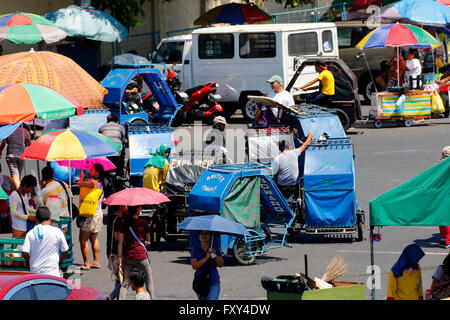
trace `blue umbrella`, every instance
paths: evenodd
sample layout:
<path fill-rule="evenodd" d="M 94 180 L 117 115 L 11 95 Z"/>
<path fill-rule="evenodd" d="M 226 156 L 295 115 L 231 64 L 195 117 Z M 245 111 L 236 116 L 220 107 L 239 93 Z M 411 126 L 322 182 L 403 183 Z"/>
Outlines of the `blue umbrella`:
<path fill-rule="evenodd" d="M 121 41 L 127 37 L 128 33 L 127 29 L 116 19 L 104 11 L 94 9 L 93 7 L 83 7 L 72 5 L 71 6 L 48 13 L 44 17 L 54 23 L 58 27 L 73 37 L 80 36 L 85 37 L 89 39 L 108 42 Z"/>
<path fill-rule="evenodd" d="M 246 239 L 247 236 L 251 236 L 245 227 L 241 224 L 231 220 L 222 217 L 217 215 L 204 215 L 202 216 L 194 216 L 184 219 L 181 223 L 177 225 L 177 228 L 182 229 L 188 231 L 200 231 L 204 230 L 217 233 L 238 237 L 243 237 Z"/>
<path fill-rule="evenodd" d="M 381 22 L 394 22 L 411 23 L 427 25 L 442 26 L 450 24 L 450 7 L 436 2 L 432 0 L 403 0 L 387 6 L 382 10 L 381 17 Z"/>
<path fill-rule="evenodd" d="M 145 58 L 141 56 L 127 53 L 127 54 L 118 55 L 113 57 L 114 58 L 110 60 L 109 64 L 115 66 L 121 66 L 142 67 L 147 67 L 151 65 L 151 62 Z"/>

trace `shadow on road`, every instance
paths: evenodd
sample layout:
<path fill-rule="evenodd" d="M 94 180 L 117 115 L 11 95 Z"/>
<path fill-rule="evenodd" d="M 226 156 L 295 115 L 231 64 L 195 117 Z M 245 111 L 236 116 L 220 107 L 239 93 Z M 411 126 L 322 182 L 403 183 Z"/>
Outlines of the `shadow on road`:
<path fill-rule="evenodd" d="M 416 244 L 422 248 L 439 248 L 440 234 L 438 233 L 434 233 L 432 237 L 425 239 L 417 239 L 413 241 Z"/>

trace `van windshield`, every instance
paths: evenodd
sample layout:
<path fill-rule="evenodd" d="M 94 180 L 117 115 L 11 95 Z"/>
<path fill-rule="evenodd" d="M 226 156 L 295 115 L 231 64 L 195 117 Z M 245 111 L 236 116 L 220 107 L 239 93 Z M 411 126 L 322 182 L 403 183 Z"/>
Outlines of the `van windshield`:
<path fill-rule="evenodd" d="M 184 46 L 184 42 L 182 41 L 175 41 L 177 42 L 171 41 L 173 42 L 163 42 L 159 48 L 158 49 L 157 56 L 157 60 L 159 60 L 155 62 L 163 62 L 167 64 L 181 64 L 182 62 L 182 58 Z"/>

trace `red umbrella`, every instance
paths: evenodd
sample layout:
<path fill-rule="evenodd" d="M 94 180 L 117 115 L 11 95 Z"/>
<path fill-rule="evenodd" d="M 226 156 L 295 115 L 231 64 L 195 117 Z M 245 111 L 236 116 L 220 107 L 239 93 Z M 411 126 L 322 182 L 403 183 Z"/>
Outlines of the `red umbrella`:
<path fill-rule="evenodd" d="M 135 187 L 133 188 L 128 188 L 115 193 L 111 195 L 105 200 L 105 204 L 110 205 L 125 205 L 129 206 L 150 205 L 158 204 L 171 201 L 168 197 L 163 194 L 153 190 L 147 188 L 139 187 Z"/>

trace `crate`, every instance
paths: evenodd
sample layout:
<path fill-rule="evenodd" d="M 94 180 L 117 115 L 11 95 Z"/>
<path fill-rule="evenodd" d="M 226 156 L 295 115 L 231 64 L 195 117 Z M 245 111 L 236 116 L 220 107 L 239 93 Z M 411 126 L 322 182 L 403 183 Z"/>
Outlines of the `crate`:
<path fill-rule="evenodd" d="M 21 257 L 11 257 L 11 254 L 16 255 L 21 255 L 21 247 L 24 242 L 24 237 L 20 238 L 6 238 L 0 239 L 0 270 L 29 271 L 29 266 L 25 266 L 25 259 Z M 68 253 L 68 258 L 65 259 L 59 269 L 65 269 L 72 265 L 74 261 L 73 254 L 72 221 L 70 217 L 61 217 L 59 221 L 51 221 L 55 224 L 64 232 L 67 243 L 69 248 Z M 67 229 L 64 228 L 67 226 Z"/>

